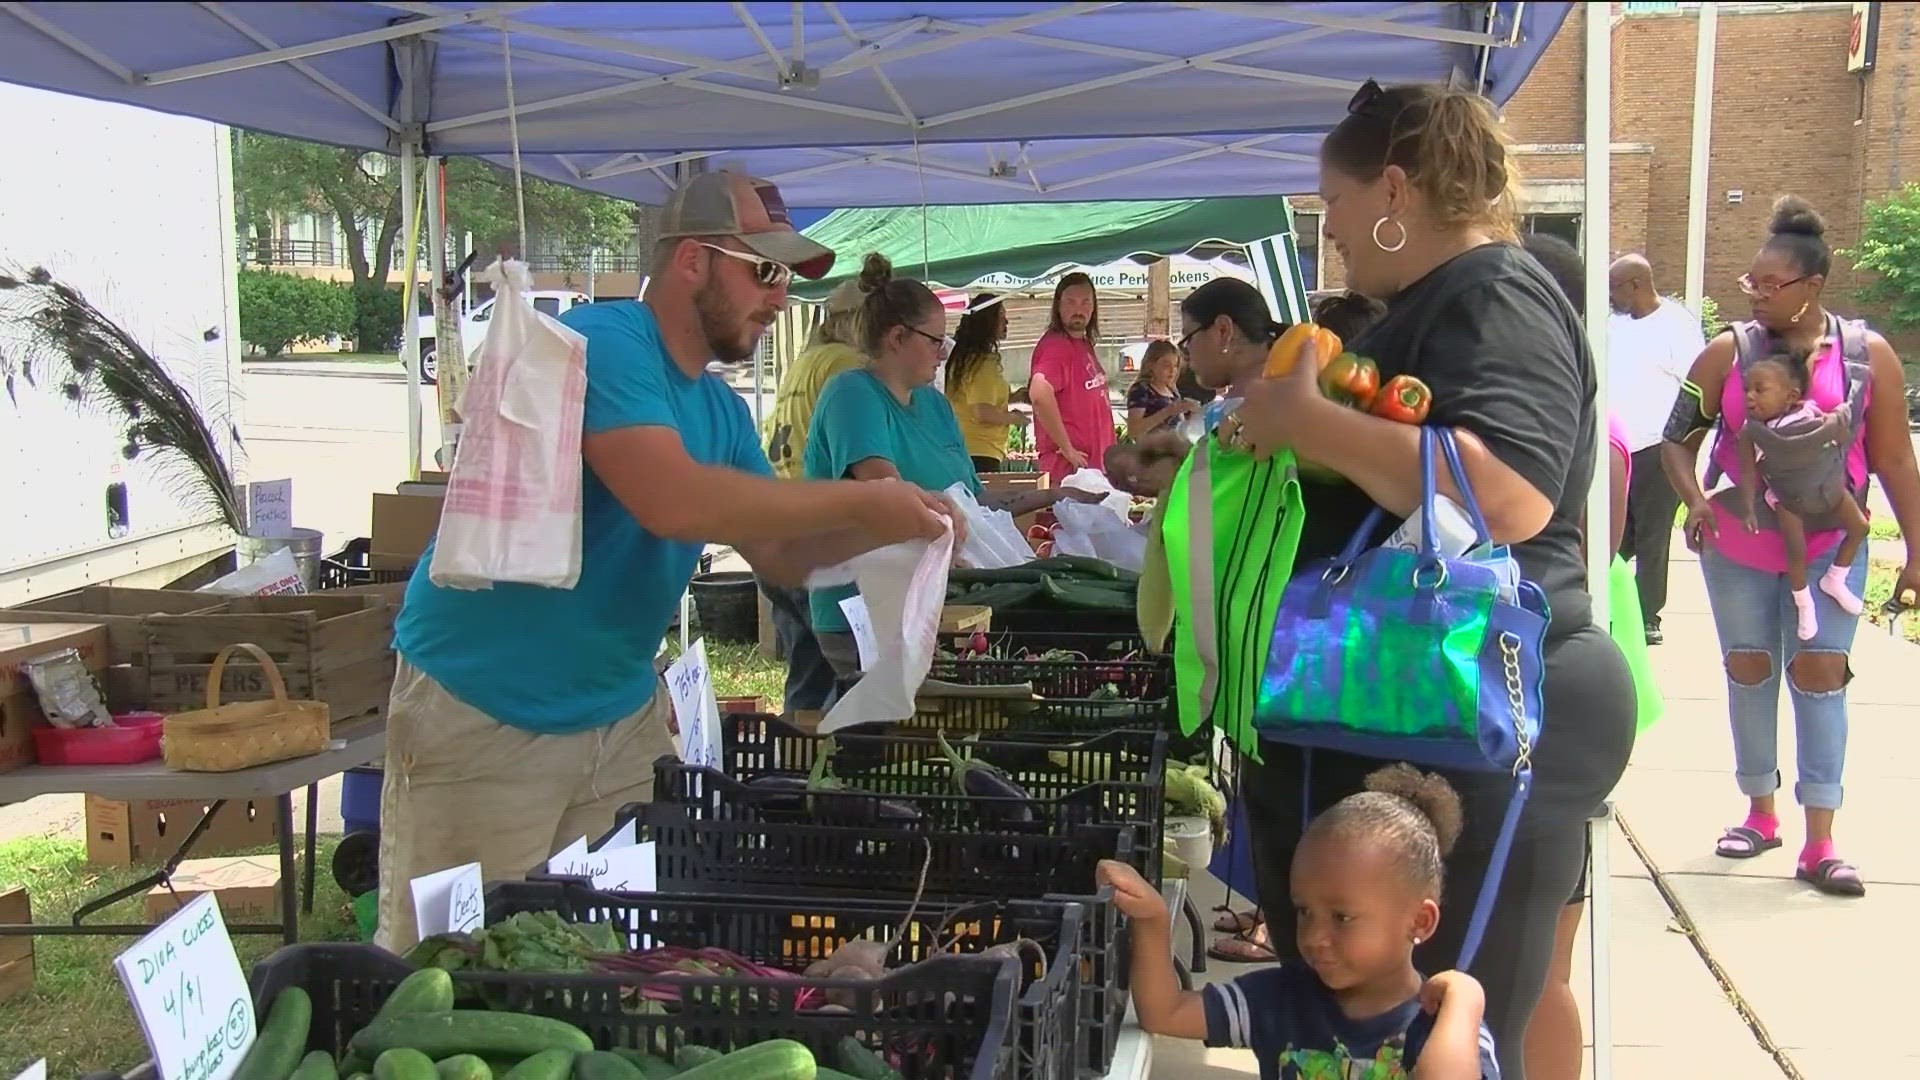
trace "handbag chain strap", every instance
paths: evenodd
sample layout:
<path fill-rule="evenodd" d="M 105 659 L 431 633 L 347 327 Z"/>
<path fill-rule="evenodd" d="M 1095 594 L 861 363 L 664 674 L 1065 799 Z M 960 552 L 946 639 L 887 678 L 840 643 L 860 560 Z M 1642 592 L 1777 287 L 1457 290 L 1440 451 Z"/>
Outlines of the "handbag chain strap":
<path fill-rule="evenodd" d="M 1518 776 L 1524 771 L 1530 770 L 1532 746 L 1524 721 L 1525 708 L 1520 663 L 1521 639 L 1509 631 L 1502 631 L 1499 640 L 1503 669 L 1517 745 L 1516 760 L 1512 769 L 1513 775 Z"/>

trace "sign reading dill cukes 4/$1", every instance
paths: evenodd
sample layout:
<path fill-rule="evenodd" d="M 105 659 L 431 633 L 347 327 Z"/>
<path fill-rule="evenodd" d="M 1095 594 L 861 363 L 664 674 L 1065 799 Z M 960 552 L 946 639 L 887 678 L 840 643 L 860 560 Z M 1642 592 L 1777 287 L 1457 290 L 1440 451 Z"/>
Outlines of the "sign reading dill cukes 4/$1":
<path fill-rule="evenodd" d="M 237 1070 L 256 1037 L 256 1020 L 249 988 L 213 894 L 205 892 L 115 959 L 114 966 L 126 988 L 162 1080 L 227 1080 Z"/>

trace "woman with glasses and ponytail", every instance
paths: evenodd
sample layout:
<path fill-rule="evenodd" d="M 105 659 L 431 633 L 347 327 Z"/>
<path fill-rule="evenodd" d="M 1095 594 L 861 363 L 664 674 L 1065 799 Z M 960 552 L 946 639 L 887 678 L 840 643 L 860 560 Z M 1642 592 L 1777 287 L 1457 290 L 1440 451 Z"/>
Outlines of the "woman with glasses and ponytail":
<path fill-rule="evenodd" d="M 1751 303 L 1751 317 L 1717 336 L 1693 364 L 1665 432 L 1663 466 L 1688 509 L 1683 530 L 1688 547 L 1699 553 L 1727 674 L 1736 781 L 1750 805 L 1744 821 L 1724 831 L 1713 849 L 1723 859 L 1751 860 L 1784 845 L 1774 799 L 1781 783 L 1777 753 L 1778 697 L 1784 680 L 1792 703 L 1798 746 L 1795 796 L 1804 812 L 1805 835 L 1792 875 L 1825 894 L 1860 897 L 1866 890 L 1858 870 L 1837 855 L 1832 824 L 1841 802 L 1848 719 L 1846 688 L 1851 677 L 1848 655 L 1860 613 L 1868 559 L 1834 570 L 1843 532 L 1831 521 L 1806 520 L 1797 532 L 1805 575 L 1823 579 L 1811 590 L 1789 585 L 1788 546 L 1771 497 L 1752 499 L 1754 521 L 1746 522 L 1747 501 L 1735 486 L 1707 495 L 1696 476 L 1698 452 L 1709 431 L 1714 434 L 1708 484 L 1727 476 L 1737 484 L 1744 466 L 1739 439 L 1762 378 L 1748 373 L 1780 353 L 1805 360 L 1806 400 L 1821 413 L 1839 416 L 1844 454 L 1826 481 L 1864 508 L 1870 473 L 1880 477 L 1909 547 L 1894 595 L 1909 604 L 1920 587 L 1920 479 L 1908 430 L 1901 362 L 1881 335 L 1826 310 L 1822 294 L 1832 258 L 1821 217 L 1806 201 L 1787 195 L 1775 204 L 1768 237 L 1738 283 Z M 1803 452 L 1787 441 L 1766 440 L 1771 475 L 1794 470 Z M 1797 623 L 1813 622 L 1803 636 Z"/>
<path fill-rule="evenodd" d="M 1427 425 L 1450 429 L 1494 543 L 1507 545 L 1525 577 L 1546 593 L 1552 617 L 1543 646 L 1541 734 L 1532 751 L 1533 786 L 1518 820 L 1471 974 L 1480 981 L 1502 1076 L 1525 1080 L 1524 1034 L 1552 965 L 1557 924 L 1584 866 L 1586 824 L 1625 770 L 1635 731 L 1636 695 L 1627 666 L 1606 628 L 1594 624 L 1582 549 L 1585 506 L 1597 464 L 1596 373 L 1580 318 L 1548 273 L 1518 246 L 1515 163 L 1502 122 L 1490 102 L 1468 90 L 1420 84 L 1383 89 L 1369 80 L 1322 145 L 1320 177 L 1326 239 L 1343 258 L 1349 289 L 1385 302 L 1386 315 L 1345 346 L 1377 363 L 1381 380 L 1408 374 L 1431 388 Z M 1338 555 L 1376 506 L 1386 511 L 1374 541 L 1384 541 L 1422 502 L 1420 429 L 1337 404 L 1318 390 L 1315 364 L 1304 354 L 1290 375 L 1237 384 L 1239 433 L 1255 450 L 1284 448 L 1338 476 L 1301 478 L 1305 517 L 1295 566 Z M 1289 869 L 1308 820 L 1356 792 L 1384 761 L 1361 754 L 1299 747 L 1267 738 L 1242 783 L 1261 901 L 1273 949 L 1286 961 L 1339 947 L 1338 932 L 1300 919 L 1290 898 Z M 1505 773 L 1439 769 L 1464 800 L 1465 831 L 1447 859 L 1442 911 L 1456 912 L 1415 948 L 1416 966 L 1428 975 L 1457 967 L 1475 902 L 1494 855 L 1514 785 Z M 1197 369 L 1210 328 L 1185 320 Z M 1459 502 L 1460 494 L 1443 475 L 1439 493 Z"/>
<path fill-rule="evenodd" d="M 866 365 L 834 376 L 821 391 L 804 449 L 804 475 L 817 479 L 885 480 L 902 479 L 934 494 L 960 483 L 977 499 L 1020 516 L 1076 495 L 1071 489 L 1036 490 L 1008 496 L 1002 505 L 985 496 L 953 407 L 933 382 L 951 347 L 944 307 L 931 289 L 917 280 L 895 277 L 890 261 L 878 253 L 867 254 L 857 283 L 863 294 L 858 322 Z M 843 684 L 861 671 L 856 643 L 840 601 L 857 594 L 853 586 L 811 590 L 811 622 L 822 652 Z"/>

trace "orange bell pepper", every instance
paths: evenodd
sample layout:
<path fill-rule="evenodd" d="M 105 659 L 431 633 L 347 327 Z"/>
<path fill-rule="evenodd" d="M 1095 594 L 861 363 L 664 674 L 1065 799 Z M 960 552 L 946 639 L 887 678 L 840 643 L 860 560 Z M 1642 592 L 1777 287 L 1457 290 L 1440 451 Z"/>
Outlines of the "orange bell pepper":
<path fill-rule="evenodd" d="M 1319 375 L 1319 385 L 1324 396 L 1364 411 L 1370 407 L 1379 389 L 1379 374 L 1373 360 L 1345 351 L 1321 368 Z"/>
<path fill-rule="evenodd" d="M 1422 424 L 1427 417 L 1431 406 L 1431 391 L 1420 379 L 1402 374 L 1388 381 L 1377 393 L 1369 410 L 1372 415 L 1402 423 L 1417 425 Z"/>
<path fill-rule="evenodd" d="M 1271 347 L 1263 369 L 1263 376 L 1269 378 L 1284 377 L 1292 371 L 1308 342 L 1317 342 L 1319 346 L 1318 364 L 1322 370 L 1342 352 L 1342 343 L 1337 334 L 1311 323 L 1300 323 L 1291 327 L 1278 338 Z"/>

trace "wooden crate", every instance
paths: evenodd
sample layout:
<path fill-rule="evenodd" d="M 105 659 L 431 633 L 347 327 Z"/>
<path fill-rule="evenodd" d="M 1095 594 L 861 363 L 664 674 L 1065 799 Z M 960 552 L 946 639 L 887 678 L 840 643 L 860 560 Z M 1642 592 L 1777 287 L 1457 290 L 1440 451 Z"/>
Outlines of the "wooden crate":
<path fill-rule="evenodd" d="M 218 613 L 179 616 L 156 615 L 146 618 L 149 708 L 168 713 L 205 708 L 207 675 L 215 656 L 228 645 L 245 642 L 257 645 L 276 661 L 292 698 L 327 702 L 333 724 L 385 707 L 396 666 L 391 644 L 395 608 L 378 594 L 231 597 Z M 230 660 L 222 678 L 222 702 L 263 700 L 273 696 L 264 671 L 244 655 Z"/>
<path fill-rule="evenodd" d="M 145 616 L 157 614 L 181 615 L 210 613 L 222 609 L 227 597 L 185 591 L 137 589 L 103 586 L 93 586 L 37 600 L 0 612 L 0 621 L 41 623 L 56 622 L 102 624 L 108 628 L 108 665 L 131 665 L 142 668 L 146 666 Z"/>
<path fill-rule="evenodd" d="M 33 937 L 0 937 L 0 1004 L 29 991 L 33 988 L 35 977 Z M 0 892 L 0 923 L 32 924 L 31 904 L 26 888 L 22 886 Z"/>

